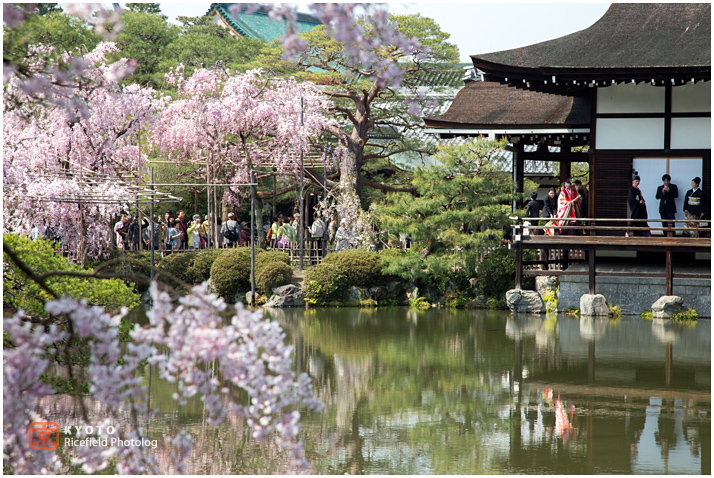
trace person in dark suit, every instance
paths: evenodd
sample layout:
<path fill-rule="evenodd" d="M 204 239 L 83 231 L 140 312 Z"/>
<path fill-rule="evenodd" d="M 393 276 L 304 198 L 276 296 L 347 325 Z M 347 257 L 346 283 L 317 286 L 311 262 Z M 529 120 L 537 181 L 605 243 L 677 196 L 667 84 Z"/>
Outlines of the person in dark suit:
<path fill-rule="evenodd" d="M 663 220 L 662 224 L 664 228 L 674 227 L 674 222 L 676 211 L 677 213 L 675 200 L 678 196 L 678 190 L 677 185 L 671 183 L 671 176 L 665 173 L 662 177 L 663 185 L 658 186 L 656 193 L 656 199 L 660 200 L 659 211 L 662 220 Z M 668 231 L 665 235 L 672 236 L 672 232 Z"/>
<path fill-rule="evenodd" d="M 627 200 L 627 206 L 628 218 L 633 219 L 647 219 L 647 213 L 645 201 L 639 188 L 640 180 L 639 176 L 633 176 L 632 186 L 629 189 Z M 648 230 L 644 229 L 648 227 L 646 223 L 633 221 L 628 223 L 628 226 L 634 230 L 634 235 L 639 236 L 647 236 L 651 235 Z M 626 231 L 626 236 L 630 235 Z"/>

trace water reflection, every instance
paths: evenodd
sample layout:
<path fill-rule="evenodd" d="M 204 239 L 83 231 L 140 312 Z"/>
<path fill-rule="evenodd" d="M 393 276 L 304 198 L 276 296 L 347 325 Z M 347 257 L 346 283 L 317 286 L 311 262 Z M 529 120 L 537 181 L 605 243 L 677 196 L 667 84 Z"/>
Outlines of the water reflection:
<path fill-rule="evenodd" d="M 290 331 L 292 341 L 304 350 L 310 372 L 318 362 L 317 393 L 328 406 L 319 420 L 311 416 L 305 423 L 306 441 L 318 473 L 558 473 L 562 474 L 629 473 L 709 473 L 711 467 L 710 434 L 710 323 L 704 320 L 694 326 L 644 321 L 634 317 L 618 320 L 506 314 L 499 312 L 372 310 L 346 310 L 276 311 L 275 317 Z M 647 420 L 650 397 L 660 400 L 662 409 L 654 428 Z M 558 427 L 555 400 L 559 394 L 569 428 Z M 656 453 L 668 466 L 654 466 L 641 460 L 649 453 Z M 543 396 L 548 388 L 556 396 L 551 400 Z"/>
<path fill-rule="evenodd" d="M 323 413 L 305 416 L 301 435 L 314 474 L 664 474 L 668 473 L 711 474 L 710 322 L 703 320 L 693 326 L 628 318 L 617 321 L 556 316 L 512 315 L 498 311 L 407 310 L 403 308 L 363 309 L 270 310 L 269 315 L 281 323 L 294 347 L 295 367 L 312 375 L 317 396 L 327 405 Z M 158 437 L 170 436 L 183 426 L 199 439 L 188 473 L 268 473 L 281 470 L 280 454 L 274 449 L 257 447 L 236 419 L 217 429 L 206 426 L 200 400 L 177 414 L 172 399 L 173 385 L 152 381 L 151 406 L 160 410 L 148 429 Z M 168 446 L 160 450 L 161 472 L 171 472 Z M 555 416 L 558 396 L 564 415 Z M 63 414 L 57 407 L 48 407 L 50 413 Z"/>

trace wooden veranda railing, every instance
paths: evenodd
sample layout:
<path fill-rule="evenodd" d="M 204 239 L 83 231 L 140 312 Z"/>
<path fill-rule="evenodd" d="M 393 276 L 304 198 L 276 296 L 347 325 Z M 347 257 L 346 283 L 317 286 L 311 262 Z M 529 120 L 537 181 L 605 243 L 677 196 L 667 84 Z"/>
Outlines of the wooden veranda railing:
<path fill-rule="evenodd" d="M 673 273 L 672 253 L 677 252 L 687 252 L 691 253 L 711 251 L 711 220 L 687 221 L 666 221 L 659 219 L 615 219 L 581 218 L 566 225 L 555 226 L 554 236 L 545 234 L 546 229 L 553 230 L 553 226 L 545 226 L 546 219 L 536 219 L 537 224 L 526 217 L 511 217 L 513 230 L 511 247 L 516 250 L 516 288 L 521 289 L 522 275 L 589 275 L 589 292 L 594 295 L 596 287 L 596 251 L 602 250 L 663 252 L 665 256 L 664 273 L 637 274 L 641 277 L 665 277 L 665 295 L 672 295 L 673 278 L 711 279 L 711 274 L 697 273 Z M 523 249 L 533 249 L 543 251 L 540 258 L 534 261 L 523 261 Z M 566 270 L 570 262 L 583 262 L 588 261 L 588 271 L 572 271 Z M 629 272 L 600 272 L 597 276 L 630 276 Z M 559 258 L 554 261 L 550 259 L 553 250 L 560 251 Z M 685 227 L 663 226 L 664 222 L 677 224 L 685 223 Z M 563 270 L 553 270 L 548 267 L 554 263 L 560 264 Z M 571 251 L 579 251 L 577 259 L 572 257 Z M 659 223 L 660 227 L 649 227 L 648 223 Z"/>

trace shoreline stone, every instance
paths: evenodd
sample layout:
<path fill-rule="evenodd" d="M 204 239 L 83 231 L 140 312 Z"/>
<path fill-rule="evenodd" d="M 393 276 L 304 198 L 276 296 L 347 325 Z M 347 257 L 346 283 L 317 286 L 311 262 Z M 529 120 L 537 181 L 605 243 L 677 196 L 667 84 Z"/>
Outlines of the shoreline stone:
<path fill-rule="evenodd" d="M 545 305 L 539 293 L 535 291 L 516 289 L 511 289 L 506 294 L 506 302 L 510 310 L 514 312 L 525 313 L 545 313 L 546 309 Z"/>
<path fill-rule="evenodd" d="M 662 296 L 652 304 L 653 318 L 669 319 L 678 311 L 683 309 L 684 298 L 677 296 Z"/>
<path fill-rule="evenodd" d="M 583 294 L 580 299 L 580 313 L 581 317 L 607 317 L 611 315 L 610 311 L 604 296 L 601 294 Z"/>

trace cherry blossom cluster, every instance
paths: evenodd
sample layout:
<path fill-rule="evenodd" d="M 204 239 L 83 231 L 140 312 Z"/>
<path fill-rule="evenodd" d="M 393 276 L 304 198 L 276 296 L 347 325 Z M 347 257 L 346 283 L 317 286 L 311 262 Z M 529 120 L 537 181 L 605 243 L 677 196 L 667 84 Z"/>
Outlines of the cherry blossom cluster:
<path fill-rule="evenodd" d="M 361 208 L 360 201 L 353 188 L 347 187 L 341 182 L 335 194 L 320 201 L 315 208 L 317 214 L 321 217 L 339 220 L 349 244 L 356 248 L 363 248 L 370 249 L 375 247 L 377 243 L 377 238 L 375 226 L 376 222 L 372 206 L 366 211 Z"/>
<path fill-rule="evenodd" d="M 137 324 L 131 334 L 134 341 L 122 351 L 116 328 L 128 310 L 112 317 L 100 308 L 87 306 L 86 301 L 64 298 L 46 303 L 49 314 L 67 317 L 75 337 L 89 339 L 91 358 L 87 369 L 92 397 L 103 404 L 116 419 L 122 411 L 130 410 L 133 416 L 145 416 L 148 412 L 146 404 L 147 391 L 138 372 L 142 361 L 158 367 L 161 377 L 179 385 L 175 398 L 180 406 L 189 397 L 199 395 L 205 404 L 210 424 L 219 425 L 228 415 L 245 419 L 255 439 L 263 442 L 272 436 L 289 453 L 293 470 L 304 470 L 307 466 L 302 445 L 297 439 L 300 428 L 300 406 L 319 411 L 323 405 L 314 397 L 311 380 L 306 374 L 297 375 L 292 370 L 293 348 L 285 344 L 285 335 L 277 322 L 262 319 L 262 311 L 250 312 L 237 303 L 231 310 L 221 298 L 207 292 L 207 284 L 199 285 L 176 303 L 154 283 L 151 288 L 153 307 L 149 312 L 150 326 L 141 329 Z M 53 325 L 47 331 L 23 322 L 21 312 L 4 321 L 4 330 L 14 346 L 5 348 L 3 369 L 4 459 L 15 473 L 41 474 L 61 471 L 64 465 L 53 451 L 38 453 L 29 449 L 27 435 L 30 422 L 46 421 L 37 411 L 40 400 L 54 391 L 39 379 L 49 366 L 45 348 L 68 337 Z M 134 474 L 155 471 L 155 458 L 146 447 L 125 445 L 93 446 L 75 446 L 73 463 L 82 466 L 84 472 L 93 473 L 105 469 L 113 460 L 119 474 Z M 193 446 L 193 439 L 182 430 L 171 440 L 176 449 L 176 468 L 182 470 Z M 141 440 L 141 429 L 135 426 L 122 431 L 122 441 Z M 243 390 L 248 396 L 248 403 L 237 403 L 230 397 L 235 389 Z M 94 428 L 103 429 L 93 438 L 105 438 L 110 427 L 100 426 Z"/>
<path fill-rule="evenodd" d="M 73 86 L 76 103 L 34 102 L 22 88 L 20 79 L 12 79 L 5 89 L 5 97 L 12 96 L 23 106 L 4 110 L 3 135 L 4 230 L 28 234 L 33 225 L 41 223 L 43 218 L 59 233 L 65 243 L 81 248 L 80 254 L 96 255 L 110 243 L 112 237 L 106 233 L 110 219 L 133 197 L 116 183 L 108 182 L 99 183 L 88 189 L 77 173 L 102 174 L 112 178 L 131 171 L 141 171 L 147 160 L 139 148 L 138 139 L 142 130 L 150 128 L 167 99 L 158 97 L 153 90 L 136 85 L 122 86 L 118 83 L 128 65 L 126 58 L 110 64 L 106 56 L 117 51 L 115 43 L 103 42 L 97 48 L 78 59 L 83 75 Z M 103 200 L 82 202 L 89 195 Z"/>
<path fill-rule="evenodd" d="M 327 128 L 335 123 L 327 117 L 327 112 L 332 105 L 331 101 L 310 83 L 299 83 L 293 78 L 271 78 L 259 69 L 237 74 L 223 68 L 197 69 L 188 79 L 184 75 L 184 69 L 180 66 L 167 75 L 166 81 L 177 88 L 178 96 L 163 112 L 153 131 L 152 143 L 164 154 L 174 158 L 204 165 L 215 172 L 221 171 L 221 182 L 243 184 L 248 182 L 250 169 L 268 165 L 283 174 L 295 174 L 299 167 L 299 158 L 309 153 L 311 144 Z"/>

